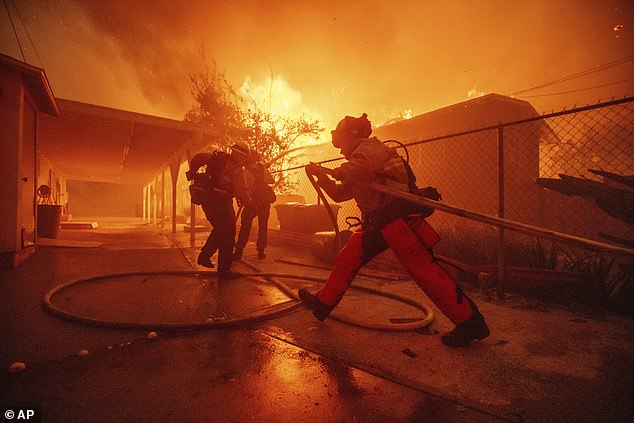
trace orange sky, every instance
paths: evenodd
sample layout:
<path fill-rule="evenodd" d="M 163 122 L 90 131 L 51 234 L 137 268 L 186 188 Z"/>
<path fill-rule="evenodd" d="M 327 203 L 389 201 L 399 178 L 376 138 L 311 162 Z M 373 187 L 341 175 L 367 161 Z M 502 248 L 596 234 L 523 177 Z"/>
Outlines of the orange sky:
<path fill-rule="evenodd" d="M 272 75 L 286 82 L 307 109 L 323 117 L 326 127 L 332 127 L 342 115 L 367 113 L 378 124 L 410 109 L 416 115 L 465 100 L 469 92 L 509 94 L 634 55 L 634 2 L 627 0 L 533 0 L 524 2 L 501 0 L 426 1 L 422 0 L 350 1 L 197 1 L 45 0 L 7 0 L 28 63 L 44 68 L 58 97 L 181 119 L 191 103 L 188 74 L 202 70 L 201 47 L 209 60 L 214 59 L 236 89 L 248 78 L 256 85 Z M 572 91 L 576 93 L 525 98 L 542 112 L 634 94 L 634 59 L 625 64 L 525 94 L 538 95 Z M 0 9 L 0 52 L 22 59 L 5 8 Z M 16 4 L 37 52 L 38 59 L 12 3 Z"/>

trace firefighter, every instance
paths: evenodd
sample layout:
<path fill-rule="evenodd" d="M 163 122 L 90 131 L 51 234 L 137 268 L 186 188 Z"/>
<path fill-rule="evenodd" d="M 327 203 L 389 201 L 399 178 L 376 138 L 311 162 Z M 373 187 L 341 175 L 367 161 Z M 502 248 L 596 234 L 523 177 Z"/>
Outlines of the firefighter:
<path fill-rule="evenodd" d="M 362 213 L 362 224 L 360 229 L 355 231 L 336 257 L 333 271 L 323 286 L 314 294 L 303 288 L 297 292 L 305 307 L 310 308 L 317 319 L 324 320 L 342 298 L 359 269 L 385 249 L 390 248 L 417 284 L 445 315 L 455 324 L 455 328 L 440 338 L 445 345 L 460 347 L 466 346 L 489 335 L 489 328 L 474 302 L 463 293 L 447 272 L 434 258 L 432 248 L 441 239 L 423 217 L 417 213 L 415 205 L 391 196 L 380 193 L 357 183 L 362 182 L 381 184 L 395 190 L 408 191 L 410 180 L 406 164 L 394 149 L 388 147 L 375 137 L 370 138 L 372 128 L 366 114 L 358 118 L 347 116 L 338 123 L 335 130 L 331 132 L 333 145 L 340 150 L 347 161 L 333 171 L 314 164 L 307 165 L 307 172 L 316 176 L 319 184 L 334 201 L 339 202 L 354 199 Z"/>
<path fill-rule="evenodd" d="M 199 153 L 192 158 L 187 176 L 188 180 L 194 179 L 198 171 L 202 166 L 206 166 L 204 192 L 201 203 L 205 216 L 212 226 L 212 230 L 201 250 L 197 259 L 199 265 L 209 268 L 214 268 L 211 258 L 218 250 L 218 279 L 230 279 L 233 275 L 231 269 L 233 249 L 235 241 L 235 211 L 233 205 L 233 196 L 240 203 L 244 205 L 250 204 L 252 200 L 246 185 L 246 177 L 244 171 L 244 165 L 249 157 L 249 148 L 245 143 L 239 142 L 232 146 L 229 154 L 223 152 L 205 153 Z"/>
<path fill-rule="evenodd" d="M 268 169 L 262 162 L 258 160 L 256 153 L 252 153 L 253 158 L 247 163 L 246 172 L 249 187 L 252 194 L 252 204 L 244 206 L 241 217 L 241 224 L 240 229 L 235 247 L 234 258 L 241 259 L 245 247 L 247 243 L 254 218 L 258 217 L 258 233 L 256 243 L 258 254 L 258 259 L 262 260 L 266 257 L 264 252 L 267 245 L 267 238 L 268 222 L 270 215 L 270 206 L 277 198 L 271 185 L 275 182 Z"/>

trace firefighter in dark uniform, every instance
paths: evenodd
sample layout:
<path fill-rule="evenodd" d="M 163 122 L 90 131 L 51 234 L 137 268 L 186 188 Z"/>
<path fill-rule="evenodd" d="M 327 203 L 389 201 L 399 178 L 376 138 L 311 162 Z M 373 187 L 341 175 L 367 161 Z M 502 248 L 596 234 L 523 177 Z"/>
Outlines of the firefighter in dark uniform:
<path fill-rule="evenodd" d="M 241 217 L 241 225 L 235 247 L 234 258 L 241 259 L 245 247 L 247 243 L 254 218 L 258 217 L 258 233 L 256 244 L 258 255 L 258 259 L 262 260 L 266 257 L 264 252 L 267 245 L 267 238 L 268 222 L 270 215 L 270 206 L 277 198 L 271 185 L 275 182 L 267 167 L 262 162 L 258 161 L 255 153 L 252 153 L 253 157 L 246 166 L 246 170 L 248 185 L 252 194 L 252 201 L 251 205 L 246 205 L 243 209 Z"/>
<path fill-rule="evenodd" d="M 210 268 L 214 267 L 211 258 L 218 250 L 218 268 L 217 272 L 220 279 L 227 279 L 233 276 L 231 269 L 233 250 L 235 239 L 235 211 L 233 205 L 233 196 L 237 199 L 239 203 L 246 205 L 251 204 L 251 197 L 247 187 L 244 165 L 249 157 L 249 148 L 245 143 L 239 142 L 232 146 L 230 154 L 222 152 L 206 153 L 197 153 L 190 162 L 190 169 L 187 173 L 187 179 L 191 180 L 202 166 L 207 166 L 205 173 L 207 176 L 208 184 L 202 197 L 202 207 L 206 217 L 212 226 L 212 230 L 201 250 L 197 260 L 198 265 Z"/>
<path fill-rule="evenodd" d="M 347 161 L 337 168 L 329 170 L 314 164 L 308 166 L 307 171 L 317 177 L 319 184 L 333 200 L 339 202 L 354 199 L 362 213 L 362 228 L 353 233 L 336 258 L 334 269 L 324 285 L 314 294 L 303 288 L 297 292 L 303 303 L 320 320 L 324 320 L 341 299 L 360 268 L 384 250 L 390 248 L 418 285 L 435 304 L 456 326 L 452 331 L 442 336 L 441 341 L 448 346 L 466 346 L 489 335 L 489 329 L 482 315 L 472 300 L 465 295 L 448 273 L 434 258 L 432 248 L 441 239 L 421 215 L 416 213 L 415 206 L 397 198 L 377 192 L 357 183 L 362 182 L 381 184 L 395 190 L 408 191 L 409 177 L 407 166 L 395 150 L 374 137 L 370 138 L 372 127 L 364 113 L 360 118 L 346 116 L 332 132 L 332 144 L 340 149 Z"/>

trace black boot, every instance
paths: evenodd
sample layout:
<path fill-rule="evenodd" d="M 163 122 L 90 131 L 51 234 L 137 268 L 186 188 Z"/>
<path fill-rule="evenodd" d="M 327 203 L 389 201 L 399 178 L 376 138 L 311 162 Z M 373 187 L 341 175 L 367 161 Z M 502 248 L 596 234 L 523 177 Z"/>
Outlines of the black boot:
<path fill-rule="evenodd" d="M 264 254 L 264 250 L 259 250 L 258 253 L 258 259 L 261 260 L 265 259 L 266 257 L 265 252 Z"/>
<path fill-rule="evenodd" d="M 474 303 L 468 298 L 467 298 L 472 308 L 472 316 L 467 321 L 457 324 L 455 328 L 450 332 L 442 335 L 441 340 L 443 344 L 455 347 L 465 347 L 470 345 L 473 341 L 483 339 L 489 336 L 490 332 L 484 318 Z"/>
<path fill-rule="evenodd" d="M 243 251 L 242 249 L 237 249 L 237 247 L 234 253 L 233 258 L 235 260 L 240 260 L 242 259 Z"/>
<path fill-rule="evenodd" d="M 214 266 L 210 259 L 210 257 L 202 252 L 198 256 L 197 260 L 197 264 L 208 268 L 214 268 Z"/>
<path fill-rule="evenodd" d="M 334 308 L 334 306 L 328 306 L 322 303 L 318 298 L 318 297 L 312 294 L 307 290 L 303 288 L 298 290 L 298 296 L 302 301 L 305 307 L 313 311 L 314 316 L 319 320 L 322 321 L 327 317 Z"/>

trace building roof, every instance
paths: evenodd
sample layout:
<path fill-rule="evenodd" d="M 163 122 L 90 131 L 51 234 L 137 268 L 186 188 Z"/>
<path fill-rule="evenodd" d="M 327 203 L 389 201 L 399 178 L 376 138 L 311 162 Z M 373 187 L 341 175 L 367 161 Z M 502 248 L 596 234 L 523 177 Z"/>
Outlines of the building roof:
<path fill-rule="evenodd" d="M 215 141 L 215 132 L 212 128 L 164 118 L 58 98 L 59 116 L 41 115 L 40 120 L 40 136 L 38 142 L 38 149 L 66 179 L 116 183 L 147 184 L 173 161 L 181 162 L 188 159 L 188 154 L 192 155 Z"/>
<path fill-rule="evenodd" d="M 0 53 L 0 66 L 21 73 L 24 83 L 35 100 L 41 112 L 53 115 L 57 115 L 59 111 L 53 91 L 47 78 L 44 70 Z"/>
<path fill-rule="evenodd" d="M 452 105 L 407 119 L 375 128 L 372 134 L 381 139 L 397 139 L 402 142 L 416 141 L 495 125 L 538 116 L 538 113 L 529 102 L 497 94 L 490 94 Z"/>
<path fill-rule="evenodd" d="M 20 74 L 25 85 L 37 103 L 39 112 L 37 149 L 50 161 L 55 169 L 67 179 L 116 183 L 146 184 L 175 161 L 180 163 L 215 141 L 217 133 L 212 128 L 160 117 L 56 98 L 44 70 L 0 53 L 0 67 Z"/>

